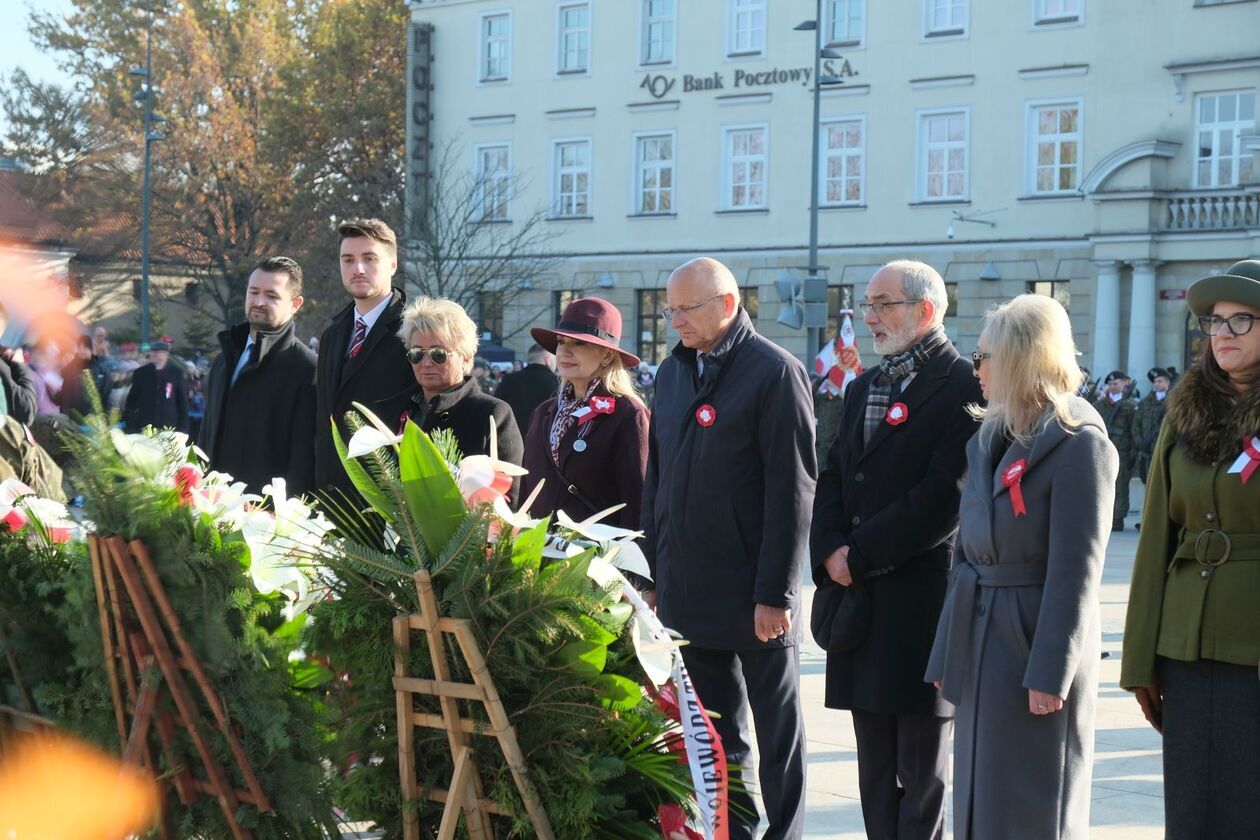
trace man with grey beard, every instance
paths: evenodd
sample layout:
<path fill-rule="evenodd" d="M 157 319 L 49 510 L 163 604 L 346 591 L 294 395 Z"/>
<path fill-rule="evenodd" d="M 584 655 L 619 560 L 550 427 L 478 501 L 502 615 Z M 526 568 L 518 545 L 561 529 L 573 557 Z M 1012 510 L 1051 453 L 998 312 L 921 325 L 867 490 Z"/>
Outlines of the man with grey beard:
<path fill-rule="evenodd" d="M 849 384 L 839 430 L 818 482 L 810 539 L 814 581 L 820 587 L 845 586 L 844 600 L 859 629 L 827 653 L 826 706 L 851 711 L 857 743 L 861 800 L 867 835 L 876 840 L 932 840 L 944 837 L 948 747 L 953 709 L 924 677 L 951 569 L 967 443 L 977 426 L 965 407 L 982 399 L 972 368 L 951 345 L 942 326 L 947 304 L 943 280 L 933 268 L 920 262 L 898 261 L 885 265 L 870 280 L 862 310 L 882 362 Z"/>

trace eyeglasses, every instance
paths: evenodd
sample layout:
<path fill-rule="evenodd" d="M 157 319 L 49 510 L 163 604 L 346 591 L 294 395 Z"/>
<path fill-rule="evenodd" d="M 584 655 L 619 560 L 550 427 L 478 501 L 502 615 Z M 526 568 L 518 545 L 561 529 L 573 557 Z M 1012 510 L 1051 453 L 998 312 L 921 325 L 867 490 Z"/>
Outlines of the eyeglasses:
<path fill-rule="evenodd" d="M 672 320 L 675 314 L 686 314 L 698 309 L 711 302 L 725 296 L 725 293 L 720 293 L 700 302 L 689 305 L 682 305 L 675 307 L 667 307 L 660 311 L 662 316 L 667 321 Z"/>
<path fill-rule="evenodd" d="M 406 358 L 413 365 L 420 365 L 424 360 L 428 355 L 436 366 L 445 364 L 451 355 L 450 351 L 440 348 L 429 348 L 411 347 L 406 350 Z"/>
<path fill-rule="evenodd" d="M 1225 319 L 1215 315 L 1201 316 L 1198 319 L 1201 331 L 1208 336 L 1216 336 L 1224 325 L 1228 324 L 1230 333 L 1234 336 L 1242 336 L 1250 332 L 1256 319 L 1254 315 L 1247 313 L 1237 313 Z"/>
<path fill-rule="evenodd" d="M 978 372 L 984 360 L 992 358 L 992 354 L 990 353 L 975 351 L 971 355 L 974 370 Z"/>
<path fill-rule="evenodd" d="M 906 300 L 859 304 L 859 309 L 864 317 L 868 312 L 874 313 L 876 317 L 882 317 L 886 308 L 899 305 L 923 302 L 923 299 L 906 299 Z"/>

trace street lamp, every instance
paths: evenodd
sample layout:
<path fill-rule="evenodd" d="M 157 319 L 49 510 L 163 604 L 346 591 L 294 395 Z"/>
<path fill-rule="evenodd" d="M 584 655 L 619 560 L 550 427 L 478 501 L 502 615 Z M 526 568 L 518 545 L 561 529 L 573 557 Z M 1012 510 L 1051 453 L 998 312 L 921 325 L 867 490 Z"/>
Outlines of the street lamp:
<path fill-rule="evenodd" d="M 153 112 L 152 53 L 152 29 L 157 8 L 156 4 L 147 4 L 142 8 L 148 13 L 146 27 L 146 62 L 144 67 L 130 68 L 129 74 L 143 79 L 143 89 L 133 94 L 133 101 L 143 100 L 145 105 L 144 130 L 144 155 L 142 189 L 141 268 L 141 342 L 147 345 L 150 341 L 150 316 L 149 301 L 151 182 L 152 144 L 165 138 L 154 130 L 155 125 L 165 122 L 165 118 Z"/>

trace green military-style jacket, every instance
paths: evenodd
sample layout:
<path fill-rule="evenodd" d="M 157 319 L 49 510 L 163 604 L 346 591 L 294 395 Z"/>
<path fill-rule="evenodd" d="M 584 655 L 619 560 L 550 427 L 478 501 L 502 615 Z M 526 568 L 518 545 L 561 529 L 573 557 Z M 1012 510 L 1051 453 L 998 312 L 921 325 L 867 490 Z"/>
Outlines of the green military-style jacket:
<path fill-rule="evenodd" d="M 1114 404 L 1103 394 L 1094 401 L 1093 405 L 1103 419 L 1106 426 L 1109 438 L 1119 453 L 1121 475 L 1125 476 L 1137 454 L 1133 434 L 1134 417 L 1138 403 L 1131 397 L 1124 397 Z"/>
<path fill-rule="evenodd" d="M 1132 424 L 1134 448 L 1140 477 L 1145 480 L 1149 467 L 1150 459 L 1166 411 L 1167 399 L 1159 400 L 1153 391 L 1140 401 L 1135 410 Z"/>
<path fill-rule="evenodd" d="M 1243 436 L 1260 434 L 1260 388 L 1232 403 L 1207 390 L 1197 369 L 1187 374 L 1170 395 L 1166 419 L 1154 447 L 1126 617 L 1120 683 L 1127 690 L 1156 684 L 1156 656 L 1185 661 L 1207 659 L 1254 667 L 1260 662 L 1260 469 L 1244 485 L 1241 474 L 1228 472 L 1243 449 Z"/>

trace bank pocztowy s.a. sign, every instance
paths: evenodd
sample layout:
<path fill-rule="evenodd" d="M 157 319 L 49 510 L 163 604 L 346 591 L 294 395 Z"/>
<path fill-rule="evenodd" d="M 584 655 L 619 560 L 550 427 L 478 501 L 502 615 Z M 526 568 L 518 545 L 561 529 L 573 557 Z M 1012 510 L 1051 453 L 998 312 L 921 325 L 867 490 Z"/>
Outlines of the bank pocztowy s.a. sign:
<path fill-rule="evenodd" d="M 676 91 L 683 94 L 704 91 L 746 90 L 753 88 L 797 83 L 807 87 L 812 79 L 813 67 L 783 69 L 777 68 L 761 71 L 737 69 L 728 77 L 727 73 L 716 71 L 707 75 L 684 74 L 681 78 L 681 88 Z M 679 77 L 660 74 L 646 73 L 639 86 L 656 99 L 664 98 L 678 87 Z M 859 74 L 852 69 L 848 60 L 840 58 L 823 61 L 823 71 L 825 75 L 844 81 Z"/>

